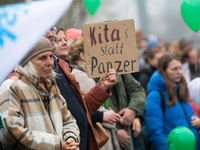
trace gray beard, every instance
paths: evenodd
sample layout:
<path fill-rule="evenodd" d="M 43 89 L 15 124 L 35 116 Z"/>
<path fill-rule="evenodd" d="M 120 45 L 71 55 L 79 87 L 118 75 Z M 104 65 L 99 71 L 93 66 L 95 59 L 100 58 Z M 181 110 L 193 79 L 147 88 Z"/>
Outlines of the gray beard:
<path fill-rule="evenodd" d="M 56 42 L 53 46 L 52 44 L 53 51 L 55 52 L 57 50 L 58 46 L 58 44 Z"/>

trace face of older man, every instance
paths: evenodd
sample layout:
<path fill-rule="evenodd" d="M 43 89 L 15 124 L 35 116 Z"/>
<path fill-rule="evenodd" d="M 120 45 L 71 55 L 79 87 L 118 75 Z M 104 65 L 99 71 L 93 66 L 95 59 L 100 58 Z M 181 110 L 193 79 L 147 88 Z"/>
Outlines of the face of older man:
<path fill-rule="evenodd" d="M 42 53 L 41 53 L 35 56 L 32 60 L 32 61 L 34 65 L 36 70 L 37 70 L 38 74 L 38 75 L 40 78 L 40 82 L 44 82 L 46 80 L 44 79 L 50 78 L 52 73 L 53 67 L 54 62 L 53 53 L 52 51 L 47 51 Z"/>
<path fill-rule="evenodd" d="M 44 36 L 45 37 L 48 39 L 50 40 L 48 41 L 50 41 L 54 51 L 57 49 L 58 43 L 57 45 L 56 31 L 57 30 L 56 27 L 52 27 Z"/>

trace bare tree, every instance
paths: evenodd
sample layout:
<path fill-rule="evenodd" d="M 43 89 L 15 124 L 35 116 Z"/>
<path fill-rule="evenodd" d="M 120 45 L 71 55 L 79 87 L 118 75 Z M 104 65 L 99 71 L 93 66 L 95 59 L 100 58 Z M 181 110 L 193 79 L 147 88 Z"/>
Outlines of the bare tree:
<path fill-rule="evenodd" d="M 81 29 L 81 25 L 85 22 L 85 20 L 87 13 L 83 5 L 83 1 L 81 0 L 74 0 L 72 4 L 69 9 L 58 22 L 56 25 L 64 28 L 65 30 L 69 28 L 76 28 Z"/>

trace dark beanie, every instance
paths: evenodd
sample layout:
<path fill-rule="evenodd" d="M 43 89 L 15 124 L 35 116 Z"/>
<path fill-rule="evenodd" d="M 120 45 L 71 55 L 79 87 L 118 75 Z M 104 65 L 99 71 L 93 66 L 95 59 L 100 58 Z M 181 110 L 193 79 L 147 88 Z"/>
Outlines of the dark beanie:
<path fill-rule="evenodd" d="M 47 38 L 43 37 L 42 37 L 37 44 L 33 47 L 31 51 L 29 51 L 29 52 L 21 62 L 20 64 L 23 68 L 26 63 L 37 55 L 41 53 L 46 51 L 50 51 L 54 52 L 53 50 L 50 42 Z"/>

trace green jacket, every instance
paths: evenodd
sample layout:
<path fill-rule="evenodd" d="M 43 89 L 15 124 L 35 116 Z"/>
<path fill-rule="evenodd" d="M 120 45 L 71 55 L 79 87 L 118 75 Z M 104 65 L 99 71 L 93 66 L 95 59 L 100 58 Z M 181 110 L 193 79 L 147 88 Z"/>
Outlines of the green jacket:
<path fill-rule="evenodd" d="M 124 108 L 129 108 L 135 110 L 137 113 L 137 117 L 144 109 L 144 108 L 146 101 L 146 95 L 144 90 L 138 81 L 136 81 L 134 77 L 130 74 L 124 74 L 122 75 L 117 75 L 117 84 L 112 87 L 111 86 L 112 95 L 108 100 L 108 105 L 117 113 Z M 118 129 L 122 129 L 126 130 L 128 134 L 131 138 L 130 143 L 122 150 L 134 150 L 133 146 L 132 133 L 132 127 L 130 126 L 123 126 L 119 123 L 117 121 L 116 126 L 116 133 Z"/>

